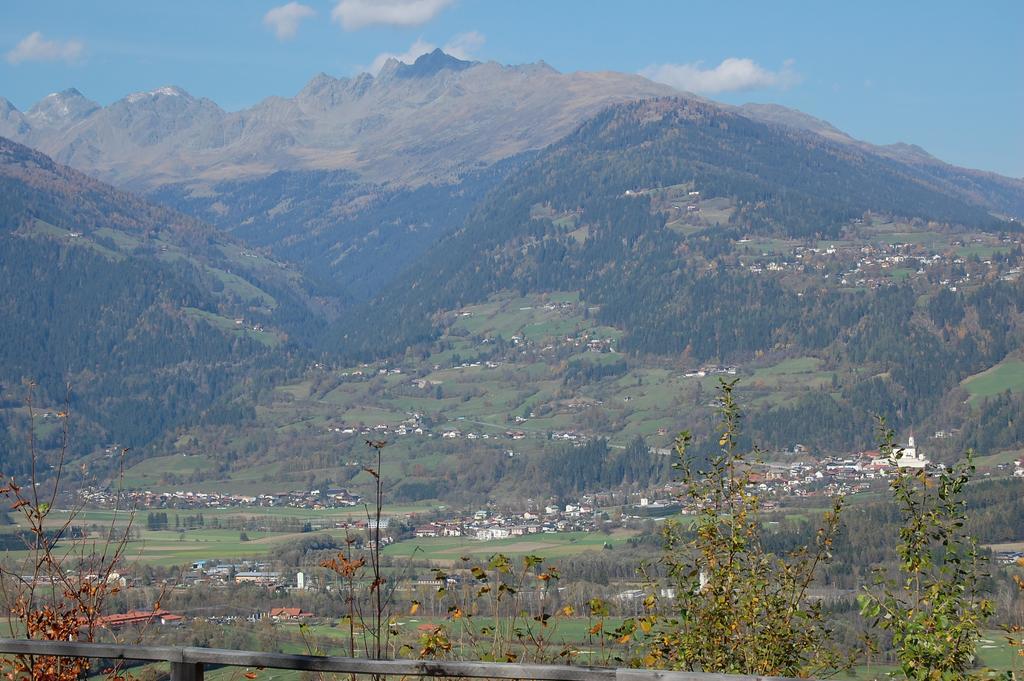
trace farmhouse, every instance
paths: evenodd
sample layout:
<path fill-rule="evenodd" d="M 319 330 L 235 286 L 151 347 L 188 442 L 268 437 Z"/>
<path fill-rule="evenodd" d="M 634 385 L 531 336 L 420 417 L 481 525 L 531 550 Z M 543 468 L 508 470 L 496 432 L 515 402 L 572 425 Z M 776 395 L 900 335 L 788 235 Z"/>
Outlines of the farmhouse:
<path fill-rule="evenodd" d="M 152 623 L 171 624 L 183 621 L 184 617 L 162 609 L 153 611 L 149 610 L 131 610 L 124 613 L 112 614 L 99 617 L 95 622 L 101 627 L 112 629 L 132 625 L 146 625 Z"/>
<path fill-rule="evenodd" d="M 281 579 L 281 573 L 268 571 L 245 571 L 236 573 L 235 578 L 235 583 L 251 583 L 261 585 L 273 585 L 279 583 Z"/>
<path fill-rule="evenodd" d="M 269 609 L 268 617 L 276 621 L 289 620 L 298 620 L 313 617 L 314 613 L 301 610 L 301 608 L 279 607 Z"/>

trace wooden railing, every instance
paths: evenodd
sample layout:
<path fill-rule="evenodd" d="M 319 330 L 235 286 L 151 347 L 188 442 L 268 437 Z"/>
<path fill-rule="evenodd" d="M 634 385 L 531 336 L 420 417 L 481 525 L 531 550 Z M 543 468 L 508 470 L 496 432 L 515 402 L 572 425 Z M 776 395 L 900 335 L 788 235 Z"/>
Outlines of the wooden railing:
<path fill-rule="evenodd" d="M 372 675 L 389 675 L 413 677 L 497 679 L 516 679 L 542 681 L 782 681 L 780 677 L 746 676 L 622 668 L 479 662 L 408 660 L 376 660 L 361 658 L 311 656 L 209 648 L 148 646 L 12 639 L 0 639 L 0 655 L 31 655 L 164 662 L 170 663 L 171 681 L 202 681 L 205 666 L 210 665 Z"/>

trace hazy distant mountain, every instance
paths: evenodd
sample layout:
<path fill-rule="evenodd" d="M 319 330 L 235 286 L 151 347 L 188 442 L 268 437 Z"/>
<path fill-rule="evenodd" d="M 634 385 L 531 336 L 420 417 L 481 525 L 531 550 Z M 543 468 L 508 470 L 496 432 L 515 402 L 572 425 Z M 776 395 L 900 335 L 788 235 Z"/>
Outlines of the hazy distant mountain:
<path fill-rule="evenodd" d="M 133 94 L 101 109 L 73 89 L 48 96 L 22 117 L 12 107 L 0 105 L 0 132 L 45 152 L 60 161 L 121 186 L 150 187 L 166 183 L 257 176 L 284 169 L 355 170 L 370 180 L 439 180 L 474 164 L 489 163 L 528 149 L 543 147 L 568 133 L 582 120 L 610 104 L 674 93 L 673 89 L 634 75 L 614 73 L 561 73 L 542 63 L 518 66 L 462 61 L 437 50 L 408 65 L 391 59 L 375 77 L 368 74 L 338 79 L 320 73 L 293 98 L 271 97 L 248 109 L 227 113 L 209 100 L 195 98 L 175 86 Z"/>
<path fill-rule="evenodd" d="M 851 158 L 883 167 L 913 191 L 926 186 L 940 203 L 953 196 L 960 205 L 1003 216 L 1024 216 L 1024 181 L 951 166 L 908 144 L 876 146 L 857 140 L 827 122 L 779 105 L 756 104 L 734 107 L 683 94 L 635 75 L 612 73 L 560 73 L 543 63 L 515 66 L 459 60 L 437 49 L 409 64 L 390 59 L 378 74 L 337 79 L 320 73 L 293 98 L 272 97 L 240 112 L 225 112 L 212 101 L 193 97 L 175 86 L 134 94 L 101 108 L 74 89 L 50 95 L 24 114 L 0 99 L 0 132 L 44 151 L 60 161 L 117 185 L 149 191 L 152 197 L 299 264 L 318 281 L 370 298 L 442 236 L 459 227 L 470 210 L 526 152 L 535 153 L 567 136 L 587 120 L 614 106 L 670 94 L 730 120 L 753 120 L 776 132 L 772 142 L 810 153 L 823 143 L 851 151 Z M 687 150 L 694 170 L 706 171 L 708 162 L 695 152 L 716 158 L 717 172 L 752 174 L 748 168 L 727 166 L 747 161 L 720 157 L 710 149 Z M 837 176 L 831 206 L 849 206 L 848 184 Z M 767 193 L 779 190 L 786 183 L 776 174 L 756 178 Z M 857 164 L 847 164 L 835 172 L 858 173 Z M 791 209 L 806 221 L 805 206 Z"/>
<path fill-rule="evenodd" d="M 775 104 L 749 103 L 739 107 L 740 113 L 764 122 L 779 124 L 784 126 L 812 132 L 835 141 L 852 143 L 856 141 L 844 132 L 836 128 L 830 123 L 799 111 Z"/>
<path fill-rule="evenodd" d="M 100 108 L 98 104 L 88 99 L 76 89 L 72 88 L 48 95 L 33 106 L 26 115 L 27 122 L 36 129 L 63 130 L 81 121 Z"/>
<path fill-rule="evenodd" d="M 270 97 L 242 111 L 226 112 L 209 99 L 195 98 L 177 86 L 135 93 L 102 108 L 74 89 L 48 95 L 24 114 L 0 98 L 0 134 L 43 151 L 56 160 L 120 186 L 147 190 L 166 185 L 186 183 L 188 192 L 207 196 L 212 182 L 264 177 L 278 171 L 354 171 L 360 181 L 373 184 L 396 182 L 400 184 L 449 183 L 467 171 L 525 151 L 539 149 L 565 136 L 584 120 L 611 105 L 660 96 L 684 94 L 636 75 L 608 72 L 562 74 L 544 63 L 510 66 L 461 60 L 436 50 L 409 64 L 390 59 L 375 77 L 365 73 L 348 79 L 319 74 L 292 98 Z M 1007 214 L 1024 214 L 1024 205 L 1016 199 L 1024 181 L 949 166 L 909 143 L 877 147 L 855 139 L 823 120 L 774 104 L 748 104 L 741 107 L 718 106 L 764 122 L 807 132 L 909 165 L 912 171 L 954 192 Z M 712 104 L 691 94 L 685 97 Z"/>
<path fill-rule="evenodd" d="M 0 135 L 8 137 L 21 137 L 29 134 L 31 129 L 24 115 L 6 99 L 0 97 Z"/>
<path fill-rule="evenodd" d="M 461 225 L 468 213 L 527 153 L 476 170 L 467 171 L 455 182 L 414 186 L 384 186 L 363 182 L 353 171 L 303 170 L 279 171 L 264 177 L 212 182 L 198 192 L 185 183 L 161 186 L 149 194 L 150 198 L 197 217 L 257 247 L 268 247 L 275 256 L 300 264 L 307 275 L 360 298 L 369 298 L 441 237 Z"/>
<path fill-rule="evenodd" d="M 905 164 L 907 171 L 924 181 L 968 201 L 984 205 L 995 211 L 1018 217 L 1024 215 L 1024 180 L 1002 176 L 995 173 L 958 167 L 942 161 L 915 144 L 899 143 L 888 145 L 873 145 L 854 138 L 825 121 L 796 110 L 773 104 L 745 104 L 737 110 L 742 114 L 763 122 L 812 133 L 832 141 Z"/>

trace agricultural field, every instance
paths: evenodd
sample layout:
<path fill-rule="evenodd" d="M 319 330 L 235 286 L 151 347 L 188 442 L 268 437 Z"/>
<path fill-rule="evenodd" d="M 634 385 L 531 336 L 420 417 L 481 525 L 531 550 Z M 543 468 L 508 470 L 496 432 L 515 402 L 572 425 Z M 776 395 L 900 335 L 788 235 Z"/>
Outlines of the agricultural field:
<path fill-rule="evenodd" d="M 168 530 L 147 528 L 148 510 L 140 510 L 133 516 L 127 512 L 88 510 L 76 512 L 72 524 L 91 534 L 112 526 L 121 533 L 131 524 L 132 532 L 125 551 L 125 559 L 128 564 L 163 566 L 179 566 L 202 560 L 271 559 L 282 548 L 306 538 L 328 535 L 342 541 L 348 531 L 336 525 L 366 519 L 365 509 L 236 508 L 186 510 L 167 509 Z M 609 533 L 593 532 L 543 533 L 485 542 L 466 537 L 408 539 L 385 547 L 384 555 L 427 560 L 440 565 L 456 563 L 463 556 L 485 557 L 498 552 L 513 556 L 532 554 L 554 559 L 590 551 L 626 549 L 628 539 L 638 533 L 625 529 L 617 529 Z M 428 503 L 389 506 L 383 516 L 399 520 L 414 514 L 440 510 Z M 11 563 L 27 557 L 28 551 L 7 551 L 3 559 Z M 204 525 L 186 528 L 185 521 L 202 514 Z M 310 532 L 287 530 L 283 523 L 290 527 L 308 523 Z M 102 539 L 84 539 L 81 544 L 102 546 Z M 54 511 L 56 524 L 67 512 L 59 509 Z M 18 531 L 18 524 L 1 527 L 4 532 Z"/>
<path fill-rule="evenodd" d="M 1008 390 L 1012 392 L 1021 392 L 1024 388 L 1024 360 L 1016 359 L 1007 359 L 993 367 L 966 379 L 962 382 L 962 386 L 970 393 L 972 400 L 976 401 L 1002 393 Z"/>
<path fill-rule="evenodd" d="M 627 447 L 639 436 L 655 449 L 669 448 L 679 430 L 707 428 L 719 379 L 738 380 L 737 399 L 748 412 L 791 406 L 811 390 L 831 390 L 836 396 L 850 380 L 849 367 L 839 366 L 823 352 L 819 357 L 784 346 L 731 368 L 702 366 L 684 357 L 656 358 L 621 352 L 622 331 L 599 323 L 600 310 L 570 291 L 523 295 L 505 291 L 482 302 L 443 313 L 443 336 L 419 354 L 366 365 L 333 366 L 316 364 L 267 390 L 253 406 L 255 419 L 229 429 L 194 425 L 166 443 L 149 461 L 132 461 L 123 481 L 128 489 L 256 494 L 314 488 L 326 482 L 366 495 L 373 477 L 364 471 L 371 458 L 363 442 L 369 439 L 388 441 L 381 472 L 390 487 L 422 477 L 438 481 L 463 472 L 455 454 L 472 450 L 486 456 L 552 453 L 568 439 L 606 438 L 613 448 Z M 979 257 L 1004 247 L 996 237 L 868 218 L 834 240 L 818 241 L 743 236 L 734 244 L 738 255 L 749 262 L 794 262 L 799 249 L 816 249 L 815 258 L 855 262 L 863 248 L 909 243 L 906 257 L 935 252 Z M 1024 391 L 1024 360 L 1010 359 L 963 382 L 974 404 L 1005 389 Z M 258 331 L 229 318 L 193 309 L 188 313 L 230 333 L 243 334 L 270 347 L 281 342 L 272 330 Z M 685 185 L 638 191 L 650 196 L 656 210 L 675 211 L 690 205 L 692 187 Z M 917 266 L 879 265 L 877 259 L 866 277 L 915 281 Z M 535 205 L 535 217 L 553 219 L 567 229 L 583 229 L 575 213 Z M 227 250 L 225 255 L 253 269 L 279 267 L 251 252 Z M 704 221 L 711 210 L 731 211 L 730 205 L 696 198 Z M 257 291 L 236 289 L 234 295 L 268 306 L 275 304 Z M 700 220 L 684 211 L 672 218 L 690 230 Z M 110 234 L 119 247 L 130 248 L 131 235 Z M 852 276 L 843 290 L 867 287 Z M 922 293 L 920 303 L 924 311 L 929 299 Z"/>
<path fill-rule="evenodd" d="M 156 486 L 167 479 L 169 475 L 186 476 L 197 473 L 203 474 L 216 469 L 218 464 L 211 455 L 194 455 L 178 454 L 147 459 L 125 470 L 123 485 L 127 488 L 136 488 L 143 489 Z"/>
<path fill-rule="evenodd" d="M 1009 450 L 989 455 L 976 457 L 974 460 L 975 465 L 980 469 L 991 468 L 1002 465 L 1007 465 L 1024 458 L 1024 451 L 1018 450 Z"/>
<path fill-rule="evenodd" d="M 366 519 L 366 511 L 360 507 L 343 509 L 247 508 L 166 509 L 170 526 L 165 530 L 147 529 L 148 510 L 137 511 L 134 516 L 126 511 L 86 510 L 76 512 L 72 525 L 82 528 L 86 533 L 97 533 L 113 526 L 120 535 L 131 524 L 132 532 L 125 551 L 126 564 L 169 566 L 185 565 L 200 560 L 271 559 L 284 547 L 306 538 L 327 534 L 339 540 L 345 539 L 346 531 L 336 525 Z M 389 506 L 384 517 L 399 518 L 432 509 L 423 503 Z M 2 558 L 10 564 L 28 557 L 28 551 L 7 551 Z M 185 529 L 184 520 L 203 515 L 204 526 Z M 297 527 L 309 523 L 310 532 L 282 530 L 283 526 Z M 102 539 L 85 539 L 81 545 L 102 547 Z M 53 524 L 60 522 L 67 511 L 56 509 Z M 2 532 L 18 531 L 18 523 L 1 527 Z"/>
<path fill-rule="evenodd" d="M 767 404 L 773 406 L 784 403 L 804 389 L 817 389 L 826 387 L 831 383 L 833 372 L 824 370 L 822 360 L 812 357 L 797 357 L 753 370 L 751 376 L 743 381 L 753 398 L 752 404 Z"/>
<path fill-rule="evenodd" d="M 132 538 L 126 546 L 123 560 L 126 567 L 132 568 L 146 565 L 172 567 L 187 565 L 199 560 L 242 560 L 271 558 L 284 546 L 310 534 L 248 532 L 249 541 L 241 541 L 239 530 L 223 530 L 201 529 L 178 534 L 172 531 L 152 532 L 142 530 L 140 538 Z M 9 565 L 14 565 L 29 557 L 29 551 L 6 551 L 2 559 Z M 97 540 L 94 545 L 87 541 L 81 543 L 78 548 L 103 550 L 103 542 Z M 344 530 L 330 530 L 330 534 L 339 538 L 344 537 Z"/>
<path fill-rule="evenodd" d="M 237 323 L 232 319 L 205 311 L 192 308 L 185 308 L 185 312 L 195 318 L 200 319 L 225 332 L 240 334 L 257 341 L 269 347 L 276 347 L 280 342 L 280 338 L 272 332 L 252 328 L 246 325 Z M 249 285 L 253 290 L 257 289 Z"/>
<path fill-rule="evenodd" d="M 278 387 L 255 407 L 256 420 L 227 434 L 195 428 L 180 435 L 170 452 L 129 466 L 123 483 L 130 489 L 255 494 L 313 488 L 326 479 L 365 495 L 373 478 L 362 469 L 371 461 L 363 440 L 374 438 L 388 441 L 381 475 L 392 484 L 423 474 L 438 479 L 454 471 L 453 450 L 470 446 L 491 452 L 536 453 L 553 448 L 552 434 L 575 433 L 582 438 L 606 437 L 611 446 L 622 448 L 642 436 L 651 447 L 668 448 L 677 432 L 706 419 L 720 378 L 739 379 L 738 397 L 750 409 L 788 404 L 808 390 L 828 387 L 835 373 L 819 358 L 805 355 L 768 358 L 730 369 L 734 373 L 691 375 L 700 367 L 684 362 L 646 363 L 617 351 L 621 332 L 594 322 L 594 309 L 583 304 L 576 293 L 562 292 L 537 296 L 497 295 L 487 302 L 451 312 L 448 329 L 429 355 L 401 363 L 311 368 L 307 375 Z M 227 464 L 224 452 L 235 452 L 247 461 L 244 466 Z M 581 381 L 568 378 L 574 367 L 582 368 Z M 442 437 L 457 430 L 458 440 Z M 512 441 L 507 434 L 512 430 L 521 433 Z"/>
<path fill-rule="evenodd" d="M 529 535 L 521 537 L 488 541 L 480 541 L 467 537 L 416 538 L 396 543 L 385 548 L 384 554 L 395 557 L 399 556 L 429 560 L 438 564 L 457 564 L 462 556 L 484 557 L 497 553 L 513 556 L 533 554 L 551 560 L 588 551 L 621 549 L 627 546 L 626 540 L 637 533 L 629 530 L 617 530 L 609 534 L 580 532 L 571 532 Z"/>

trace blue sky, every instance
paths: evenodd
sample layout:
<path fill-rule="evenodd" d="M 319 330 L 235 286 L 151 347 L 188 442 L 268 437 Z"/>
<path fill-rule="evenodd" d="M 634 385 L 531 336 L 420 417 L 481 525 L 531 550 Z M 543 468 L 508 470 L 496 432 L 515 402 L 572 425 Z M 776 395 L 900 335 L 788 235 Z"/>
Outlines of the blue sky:
<path fill-rule="evenodd" d="M 234 111 L 270 95 L 292 96 L 318 71 L 345 77 L 377 66 L 388 53 L 410 59 L 423 49 L 446 46 L 460 56 L 512 64 L 544 60 L 559 70 L 610 70 L 642 73 L 729 103 L 776 102 L 824 118 L 852 135 L 876 143 L 911 142 L 950 162 L 1024 178 L 1024 1 L 998 0 L 977 3 L 909 0 L 894 2 L 739 2 L 571 0 L 358 0 L 244 1 L 7 0 L 0 25 L 0 94 L 24 111 L 47 93 L 73 86 L 104 105 L 129 93 L 174 84 Z"/>

